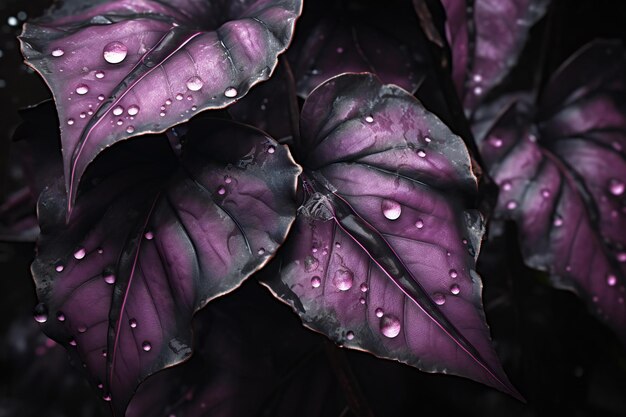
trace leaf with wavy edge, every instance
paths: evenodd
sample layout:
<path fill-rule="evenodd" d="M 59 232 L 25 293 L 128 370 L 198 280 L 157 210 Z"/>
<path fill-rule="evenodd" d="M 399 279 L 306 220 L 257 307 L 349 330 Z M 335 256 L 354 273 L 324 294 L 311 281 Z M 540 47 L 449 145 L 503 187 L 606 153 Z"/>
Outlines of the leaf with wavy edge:
<path fill-rule="evenodd" d="M 476 211 L 466 210 L 461 197 L 470 196 L 476 191 L 476 179 L 471 171 L 469 155 L 462 141 L 406 91 L 396 86 L 383 84 L 372 74 L 350 74 L 333 78 L 316 89 L 305 102 L 301 123 L 302 144 L 295 148 L 305 169 L 302 178 L 306 199 L 299 211 L 294 231 L 285 245 L 279 277 L 267 283 L 273 293 L 291 306 L 307 326 L 350 348 L 368 351 L 380 357 L 398 360 L 426 371 L 451 373 L 471 378 L 521 398 L 505 376 L 492 347 L 481 304 L 481 282 L 474 269 L 483 230 L 482 220 Z"/>
<path fill-rule="evenodd" d="M 185 121 L 201 110 L 224 107 L 246 94 L 251 86 L 269 77 L 277 62 L 277 57 L 289 44 L 296 20 L 302 7 L 301 0 L 249 0 L 236 2 L 189 0 L 98 1 L 68 0 L 44 18 L 25 25 L 20 40 L 27 64 L 39 72 L 53 92 L 60 119 L 69 217 L 75 199 L 79 182 L 86 168 L 103 149 L 117 142 L 139 134 L 159 132 Z"/>
<path fill-rule="evenodd" d="M 462 102 L 467 112 L 473 112 L 488 92 L 503 80 L 516 63 L 519 55 L 526 41 L 530 28 L 545 14 L 550 0 L 440 0 L 447 14 L 446 29 L 446 36 L 452 50 L 452 76 Z"/>
<path fill-rule="evenodd" d="M 174 159 L 167 140 L 162 137 L 148 137 L 116 147 L 104 154 L 86 174 L 71 224 L 65 225 L 66 196 L 60 181 L 43 193 L 39 203 L 39 215 L 42 234 L 32 269 L 42 310 L 50 317 L 44 325 L 45 332 L 63 345 L 84 364 L 96 384 L 100 384 L 115 413 L 121 415 L 138 383 L 150 374 L 183 361 L 191 354 L 190 322 L 193 314 L 213 299 L 234 289 L 269 260 L 283 241 L 294 219 L 296 179 L 300 171 L 291 158 L 287 149 L 257 130 L 231 122 L 214 120 L 193 121 L 183 138 L 185 142 L 180 162 Z"/>
<path fill-rule="evenodd" d="M 524 97 L 516 97 L 503 112 L 500 103 L 484 112 L 501 113 L 480 144 L 482 154 L 489 171 L 501 189 L 496 214 L 499 218 L 512 219 L 517 223 L 526 262 L 532 267 L 549 271 L 555 286 L 575 291 L 582 297 L 593 313 L 612 327 L 622 340 L 626 340 L 626 307 L 624 302 L 626 279 L 626 54 L 619 42 L 596 41 L 582 48 L 559 69 L 548 85 L 536 112 Z"/>

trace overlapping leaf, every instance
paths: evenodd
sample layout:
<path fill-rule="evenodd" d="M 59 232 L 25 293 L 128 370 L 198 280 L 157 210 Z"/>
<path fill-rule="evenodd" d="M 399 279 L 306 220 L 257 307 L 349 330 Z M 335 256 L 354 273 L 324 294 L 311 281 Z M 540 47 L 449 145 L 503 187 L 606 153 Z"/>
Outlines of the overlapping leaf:
<path fill-rule="evenodd" d="M 556 286 L 576 291 L 587 303 L 592 312 L 609 324 L 622 340 L 626 340 L 625 274 L 626 270 L 626 57 L 623 47 L 618 42 L 596 41 L 582 49 L 560 68 L 547 87 L 533 119 L 532 103 L 518 97 L 497 119 L 480 145 L 484 160 L 500 189 L 497 211 L 499 217 L 513 219 L 518 225 L 526 262 L 533 267 L 549 271 Z"/>
<path fill-rule="evenodd" d="M 255 129 L 231 122 L 207 119 L 192 121 L 184 138 L 181 160 L 175 160 L 165 137 L 147 137 L 115 147 L 103 155 L 86 174 L 71 224 L 66 225 L 66 195 L 60 181 L 43 192 L 39 204 L 39 217 L 42 234 L 32 270 L 41 304 L 37 307 L 38 321 L 45 321 L 45 332 L 67 347 L 85 366 L 117 415 L 121 415 L 137 384 L 150 374 L 186 359 L 191 353 L 190 321 L 194 312 L 211 300 L 238 287 L 243 280 L 265 264 L 285 238 L 295 215 L 294 192 L 299 171 L 285 148 Z"/>
<path fill-rule="evenodd" d="M 483 231 L 482 221 L 477 212 L 464 208 L 463 197 L 472 195 L 476 189 L 476 180 L 470 168 L 470 158 L 462 141 L 406 91 L 392 85 L 384 85 L 372 74 L 349 74 L 333 78 L 316 89 L 305 102 L 301 120 L 302 143 L 296 145 L 295 151 L 305 169 L 302 178 L 306 199 L 299 211 L 294 230 L 284 248 L 280 276 L 267 283 L 272 292 L 292 306 L 307 326 L 350 348 L 365 350 L 381 357 L 398 360 L 431 372 L 437 371 L 466 376 L 514 395 L 519 395 L 507 380 L 491 345 L 481 305 L 481 282 L 473 267 Z"/>
<path fill-rule="evenodd" d="M 285 50 L 292 36 L 295 21 L 301 10 L 301 0 L 248 0 L 235 2 L 220 0 L 191 0 L 101 1 L 68 0 L 41 20 L 26 25 L 20 38 L 25 61 L 42 75 L 52 90 L 59 114 L 69 212 L 75 199 L 79 181 L 89 163 L 105 148 L 119 141 L 141 133 L 161 132 L 171 126 L 188 120 L 192 115 L 205 109 L 224 107 L 246 94 L 251 86 L 269 77 L 276 64 L 278 54 Z"/>
<path fill-rule="evenodd" d="M 526 41 L 530 27 L 544 15 L 550 0 L 441 0 L 447 14 L 446 34 L 452 53 L 453 79 L 462 102 L 467 112 L 473 112 L 484 96 L 506 76 L 516 63 L 519 55 Z"/>

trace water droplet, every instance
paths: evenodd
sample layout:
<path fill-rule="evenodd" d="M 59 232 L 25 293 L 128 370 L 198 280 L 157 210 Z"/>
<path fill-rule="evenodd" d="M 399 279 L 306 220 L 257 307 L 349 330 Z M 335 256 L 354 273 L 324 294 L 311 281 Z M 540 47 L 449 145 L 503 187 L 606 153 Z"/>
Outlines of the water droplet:
<path fill-rule="evenodd" d="M 429 137 L 427 135 L 425 138 L 424 136 L 424 141 L 428 143 L 429 143 L 433 140 Z"/>
<path fill-rule="evenodd" d="M 163 117 L 167 114 L 164 112 L 160 112 L 160 116 Z"/>
<path fill-rule="evenodd" d="M 319 261 L 318 259 L 310 255 L 305 258 L 304 263 L 304 267 L 306 272 L 311 272 L 315 270 L 319 267 Z"/>
<path fill-rule="evenodd" d="M 175 99 L 179 101 L 183 100 L 184 96 L 183 95 L 179 93 L 179 95 L 178 93 L 175 97 Z"/>
<path fill-rule="evenodd" d="M 474 94 L 478 96 L 482 94 L 483 92 L 483 91 L 482 87 L 478 86 L 476 86 L 473 90 Z"/>
<path fill-rule="evenodd" d="M 115 64 L 121 63 L 126 58 L 128 51 L 127 47 L 123 43 L 116 41 L 108 43 L 103 50 L 103 57 L 108 63 Z"/>
<path fill-rule="evenodd" d="M 419 219 L 418 219 L 415 224 L 415 227 L 419 229 L 422 229 L 424 226 L 423 220 Z"/>
<path fill-rule="evenodd" d="M 82 119 L 86 118 L 87 115 L 85 114 L 87 113 L 81 112 L 79 115 L 80 118 Z"/>
<path fill-rule="evenodd" d="M 375 315 L 380 318 L 381 317 L 384 315 L 384 310 L 381 308 L 377 308 L 375 311 Z"/>
<path fill-rule="evenodd" d="M 381 204 L 383 214 L 387 219 L 391 220 L 395 220 L 399 218 L 402 210 L 401 205 L 397 202 L 392 200 L 384 199 Z"/>
<path fill-rule="evenodd" d="M 457 271 L 455 269 L 451 269 L 449 272 L 450 277 L 452 278 L 456 278 L 458 275 Z"/>
<path fill-rule="evenodd" d="M 441 305 L 445 304 L 446 300 L 444 295 L 440 293 L 434 293 L 433 296 L 433 300 L 437 305 Z"/>
<path fill-rule="evenodd" d="M 543 198 L 547 198 L 551 196 L 550 190 L 544 188 L 544 189 L 541 190 L 541 194 Z"/>
<path fill-rule="evenodd" d="M 510 181 L 506 181 L 502 183 L 502 189 L 505 191 L 510 191 L 512 189 L 512 185 Z"/>
<path fill-rule="evenodd" d="M 103 349 L 101 353 L 101 356 L 106 358 L 107 357 L 107 353 L 106 349 Z M 100 385 L 97 387 L 102 388 L 102 384 L 98 384 Z"/>
<path fill-rule="evenodd" d="M 372 123 L 374 122 L 374 118 L 370 115 L 365 117 L 365 121 L 368 123 Z"/>
<path fill-rule="evenodd" d="M 73 346 L 77 346 L 77 344 L 76 340 L 72 338 L 72 339 L 69 340 L 69 345 Z"/>
<path fill-rule="evenodd" d="M 64 265 L 60 264 L 57 264 L 55 267 L 55 271 L 60 273 L 61 272 L 64 270 Z"/>
<path fill-rule="evenodd" d="M 459 285 L 455 284 L 452 284 L 450 288 L 450 292 L 454 295 L 458 295 L 460 293 L 460 289 Z"/>
<path fill-rule="evenodd" d="M 60 311 L 58 311 L 56 315 L 57 320 L 61 322 L 64 322 L 65 320 L 66 319 L 64 314 Z"/>
<path fill-rule="evenodd" d="M 77 86 L 75 90 L 77 94 L 82 95 L 84 95 L 88 93 L 89 92 L 89 88 L 88 86 L 84 84 L 81 84 Z"/>
<path fill-rule="evenodd" d="M 311 285 L 313 288 L 317 288 L 320 287 L 321 283 L 321 278 L 318 276 L 313 276 L 311 280 Z"/>
<path fill-rule="evenodd" d="M 172 103 L 171 99 L 166 99 L 165 104 L 166 105 L 168 106 L 172 104 Z"/>
<path fill-rule="evenodd" d="M 615 179 L 611 179 L 609 182 L 609 189 L 611 193 L 612 194 L 616 196 L 622 195 L 624 193 L 625 189 L 625 185 L 622 181 Z"/>
<path fill-rule="evenodd" d="M 511 200 L 506 204 L 506 208 L 510 210 L 513 210 L 517 208 L 517 202 L 513 200 Z"/>
<path fill-rule="evenodd" d="M 80 333 L 85 333 L 87 331 L 87 327 L 84 325 L 82 325 L 78 327 L 77 330 Z"/>
<path fill-rule="evenodd" d="M 34 311 L 34 319 L 39 323 L 45 323 L 48 319 L 48 310 L 47 306 L 43 303 L 39 303 L 35 306 Z"/>
<path fill-rule="evenodd" d="M 610 273 L 607 277 L 607 284 L 610 286 L 615 286 L 617 282 L 617 278 L 615 275 L 611 274 Z"/>
<path fill-rule="evenodd" d="M 626 262 L 626 252 L 621 252 L 616 255 L 617 259 L 620 263 L 622 263 Z"/>
<path fill-rule="evenodd" d="M 392 315 L 384 315 L 380 321 L 380 329 L 383 335 L 389 338 L 394 338 L 399 335 L 401 329 L 401 325 L 399 319 Z"/>
<path fill-rule="evenodd" d="M 151 350 L 152 347 L 150 343 L 151 342 L 145 341 L 142 344 L 142 349 L 147 352 Z"/>
<path fill-rule="evenodd" d="M 221 186 L 219 186 L 217 190 L 217 192 L 219 195 L 223 195 L 227 192 L 226 191 L 225 187 Z"/>
<path fill-rule="evenodd" d="M 354 277 L 352 270 L 340 268 L 335 273 L 333 277 L 333 283 L 338 290 L 342 291 L 346 291 L 350 289 L 353 285 Z"/>
<path fill-rule="evenodd" d="M 348 331 L 346 334 L 346 339 L 349 340 L 353 340 L 355 336 L 353 332 L 352 331 Z"/>
<path fill-rule="evenodd" d="M 115 283 L 116 279 L 116 277 L 112 268 L 108 267 L 103 270 L 102 275 L 103 278 L 106 283 L 111 285 Z"/>
<path fill-rule="evenodd" d="M 195 76 L 194 76 L 189 79 L 188 79 L 186 84 L 188 89 L 192 91 L 199 91 L 203 86 L 203 82 L 199 77 Z"/>
<path fill-rule="evenodd" d="M 149 231 L 147 231 L 144 235 L 145 239 L 150 240 L 151 240 L 155 237 L 154 236 L 153 232 Z"/>
<path fill-rule="evenodd" d="M 124 109 L 123 107 L 118 105 L 114 108 L 113 108 L 112 112 L 115 116 L 119 116 L 124 113 Z"/>
<path fill-rule="evenodd" d="M 127 133 L 132 134 L 135 130 L 134 126 L 128 126 L 126 130 Z"/>
<path fill-rule="evenodd" d="M 123 124 L 123 120 L 122 119 L 118 119 L 116 123 L 119 127 L 120 126 Z"/>
<path fill-rule="evenodd" d="M 344 51 L 345 50 L 341 47 L 337 47 L 339 48 L 336 48 L 336 52 L 339 54 L 343 53 Z"/>
<path fill-rule="evenodd" d="M 55 48 L 51 53 L 52 56 L 55 57 L 60 57 L 64 55 L 64 51 L 62 49 L 58 48 Z"/>
<path fill-rule="evenodd" d="M 275 147 L 276 146 L 270 145 L 267 150 L 267 152 L 271 154 L 275 153 Z"/>
<path fill-rule="evenodd" d="M 135 105 L 131 105 L 127 110 L 128 115 L 133 116 L 137 115 L 140 109 L 139 106 Z"/>
<path fill-rule="evenodd" d="M 132 328 L 136 328 L 137 326 L 137 320 L 133 318 L 129 320 L 129 326 Z"/>
<path fill-rule="evenodd" d="M 192 112 L 193 111 L 196 111 L 197 109 L 197 105 L 196 107 L 195 105 L 191 107 Z"/>
<path fill-rule="evenodd" d="M 367 284 L 366 283 L 362 283 L 360 286 L 360 290 L 363 292 L 367 292 L 368 290 L 369 289 Z"/>
<path fill-rule="evenodd" d="M 86 254 L 86 250 L 83 248 L 78 248 L 73 255 L 75 259 L 80 260 L 84 258 Z"/>
<path fill-rule="evenodd" d="M 98 71 L 95 73 L 95 77 L 98 79 L 100 79 L 104 78 L 105 74 L 103 71 Z"/>
<path fill-rule="evenodd" d="M 366 304 L 366 299 L 362 297 L 359 299 L 359 303 L 363 305 Z"/>
<path fill-rule="evenodd" d="M 473 79 L 474 82 L 478 83 L 482 81 L 482 76 L 479 74 L 474 74 Z"/>
<path fill-rule="evenodd" d="M 425 158 L 426 156 L 426 154 L 424 150 L 418 150 L 417 153 L 418 156 L 422 158 Z"/>
<path fill-rule="evenodd" d="M 236 89 L 232 87 L 225 89 L 224 95 L 229 98 L 233 98 L 237 96 L 238 93 Z"/>
<path fill-rule="evenodd" d="M 105 96 L 101 94 L 97 97 L 99 101 L 103 101 L 105 98 Z"/>
<path fill-rule="evenodd" d="M 74 119 L 71 118 L 67 120 L 67 125 L 71 126 L 75 123 Z"/>
<path fill-rule="evenodd" d="M 108 394 L 103 395 L 103 400 L 108 402 L 111 401 L 111 396 Z"/>
<path fill-rule="evenodd" d="M 502 146 L 503 144 L 503 140 L 499 138 L 495 137 L 493 137 L 489 139 L 489 143 L 494 147 L 498 148 Z"/>
<path fill-rule="evenodd" d="M 265 254 L 265 250 L 264 248 L 260 248 L 257 252 L 259 256 L 260 255 L 261 256 Z"/>
<path fill-rule="evenodd" d="M 341 248 L 341 243 L 339 242 L 335 242 L 335 246 L 338 250 L 339 249 Z"/>

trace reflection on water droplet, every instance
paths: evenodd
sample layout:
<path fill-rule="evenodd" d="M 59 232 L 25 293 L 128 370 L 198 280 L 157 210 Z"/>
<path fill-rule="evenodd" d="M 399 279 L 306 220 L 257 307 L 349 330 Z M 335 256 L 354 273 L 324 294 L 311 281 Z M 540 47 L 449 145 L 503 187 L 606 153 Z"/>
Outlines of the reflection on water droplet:
<path fill-rule="evenodd" d="M 124 112 L 124 108 L 123 107 L 118 105 L 119 106 L 114 107 L 112 111 L 112 112 L 115 116 L 119 116 L 120 115 Z"/>
<path fill-rule="evenodd" d="M 58 311 L 56 315 L 57 320 L 61 322 L 64 322 L 65 320 L 66 319 L 64 314 L 60 311 Z"/>
<path fill-rule="evenodd" d="M 422 158 L 425 158 L 426 156 L 426 154 L 424 150 L 418 150 L 417 153 L 418 156 Z"/>
<path fill-rule="evenodd" d="M 402 210 L 401 205 L 397 202 L 392 200 L 384 199 L 381 204 L 381 208 L 384 216 L 390 220 L 395 220 L 399 218 Z"/>
<path fill-rule="evenodd" d="M 338 290 L 342 291 L 346 291 L 350 289 L 353 285 L 354 279 L 354 275 L 351 270 L 347 269 L 339 268 L 335 273 L 333 277 L 333 283 Z"/>
<path fill-rule="evenodd" d="M 317 288 L 320 287 L 321 283 L 321 278 L 318 276 L 313 276 L 311 280 L 311 285 L 313 288 Z"/>
<path fill-rule="evenodd" d="M 451 269 L 449 272 L 450 277 L 452 278 L 456 278 L 458 275 L 457 271 L 455 269 Z"/>
<path fill-rule="evenodd" d="M 237 96 L 238 93 L 236 89 L 232 87 L 225 89 L 224 95 L 229 98 L 233 98 Z"/>
<path fill-rule="evenodd" d="M 306 272 L 311 272 L 315 270 L 319 267 L 319 261 L 318 259 L 310 255 L 305 258 L 304 263 L 304 267 Z"/>
<path fill-rule="evenodd" d="M 219 195 L 223 195 L 227 192 L 226 191 L 225 187 L 221 186 L 219 186 L 217 190 L 217 192 Z"/>
<path fill-rule="evenodd" d="M 67 121 L 67 125 L 71 126 L 75 123 L 74 119 L 70 118 Z"/>
<path fill-rule="evenodd" d="M 433 300 L 437 305 L 441 305 L 445 304 L 446 300 L 444 295 L 440 293 L 434 293 L 433 296 Z"/>
<path fill-rule="evenodd" d="M 86 254 L 86 250 L 83 248 L 79 248 L 75 251 L 74 256 L 74 258 L 78 260 L 80 260 L 84 258 Z"/>
<path fill-rule="evenodd" d="M 513 209 L 517 208 L 517 202 L 513 200 L 511 200 L 506 204 L 506 208 L 510 210 L 515 210 Z"/>
<path fill-rule="evenodd" d="M 348 331 L 346 334 L 347 341 L 348 340 L 353 340 L 355 336 L 353 332 L 352 331 Z"/>
<path fill-rule="evenodd" d="M 182 94 L 178 93 L 175 97 L 175 99 L 179 101 L 183 100 L 184 96 Z"/>
<path fill-rule="evenodd" d="M 127 110 L 128 115 L 133 116 L 137 115 L 140 109 L 139 106 L 135 105 L 131 105 Z"/>
<path fill-rule="evenodd" d="M 422 229 L 424 226 L 423 220 L 419 219 L 418 219 L 415 224 L 415 227 L 419 229 Z"/>
<path fill-rule="evenodd" d="M 368 290 L 369 289 L 367 284 L 366 283 L 362 283 L 360 286 L 360 290 L 363 292 L 367 292 Z"/>
<path fill-rule="evenodd" d="M 271 154 L 275 153 L 275 147 L 276 146 L 270 145 L 267 150 L 267 152 Z"/>
<path fill-rule="evenodd" d="M 615 275 L 611 274 L 610 273 L 607 277 L 607 284 L 610 286 L 615 286 L 617 282 L 617 278 Z"/>
<path fill-rule="evenodd" d="M 142 349 L 147 352 L 151 350 L 152 347 L 150 343 L 151 342 L 145 341 L 142 344 Z"/>
<path fill-rule="evenodd" d="M 58 48 L 55 48 L 51 53 L 52 56 L 55 57 L 60 57 L 64 55 L 64 51 L 62 49 Z"/>
<path fill-rule="evenodd" d="M 121 63 L 126 58 L 128 51 L 127 47 L 123 43 L 116 41 L 107 44 L 103 49 L 103 57 L 108 63 L 115 64 Z"/>
<path fill-rule="evenodd" d="M 380 327 L 381 333 L 385 336 L 389 338 L 394 338 L 399 335 L 401 330 L 401 326 L 400 322 L 398 318 L 392 315 L 387 314 L 382 317 L 380 321 Z"/>
<path fill-rule="evenodd" d="M 40 323 L 45 323 L 48 319 L 48 310 L 47 306 L 43 303 L 39 303 L 35 306 L 34 311 L 34 320 Z"/>
<path fill-rule="evenodd" d="M 622 195 L 624 193 L 625 189 L 625 184 L 621 181 L 617 179 L 611 179 L 609 182 L 609 189 L 611 193 L 612 194 L 616 196 Z"/>
<path fill-rule="evenodd" d="M 460 289 L 459 285 L 455 284 L 452 284 L 450 288 L 450 292 L 454 295 L 458 295 L 460 293 Z"/>
<path fill-rule="evenodd" d="M 105 96 L 101 94 L 102 95 L 100 95 L 97 97 L 99 101 L 103 101 L 105 98 Z"/>
<path fill-rule="evenodd" d="M 380 318 L 381 317 L 384 315 L 384 310 L 381 308 L 377 308 L 375 311 L 375 315 Z"/>
<path fill-rule="evenodd" d="M 203 86 L 203 82 L 199 77 L 195 76 L 188 79 L 186 84 L 188 89 L 192 91 L 199 91 Z"/>
<path fill-rule="evenodd" d="M 89 92 L 89 88 L 88 86 L 84 84 L 81 84 L 77 86 L 75 90 L 77 94 L 82 95 L 84 95 L 88 93 Z"/>
<path fill-rule="evenodd" d="M 150 240 L 151 240 L 155 237 L 154 236 L 153 232 L 149 231 L 147 231 L 144 235 L 145 239 Z"/>
<path fill-rule="evenodd" d="M 365 121 L 368 123 L 372 123 L 374 122 L 374 118 L 370 115 L 365 117 Z"/>
<path fill-rule="evenodd" d="M 133 318 L 129 320 L 129 326 L 132 328 L 136 328 L 137 326 L 137 320 Z"/>
<path fill-rule="evenodd" d="M 100 79 L 104 78 L 105 74 L 103 71 L 98 71 L 95 73 L 95 77 L 99 79 Z"/>
<path fill-rule="evenodd" d="M 55 271 L 60 273 L 61 272 L 64 270 L 64 265 L 60 264 L 57 264 L 55 267 Z"/>
<path fill-rule="evenodd" d="M 126 130 L 127 133 L 132 134 L 135 130 L 134 126 L 128 126 Z"/>

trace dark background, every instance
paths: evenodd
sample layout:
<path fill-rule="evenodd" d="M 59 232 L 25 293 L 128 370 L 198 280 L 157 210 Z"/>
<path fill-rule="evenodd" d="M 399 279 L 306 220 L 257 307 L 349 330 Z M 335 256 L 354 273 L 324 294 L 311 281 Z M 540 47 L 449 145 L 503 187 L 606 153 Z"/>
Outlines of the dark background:
<path fill-rule="evenodd" d="M 578 416 L 626 416 L 626 350 L 611 332 L 588 314 L 581 302 L 572 294 L 550 288 L 544 275 L 524 268 L 518 253 L 514 228 L 507 226 L 507 234 L 483 248 L 479 266 L 484 284 L 484 305 L 496 348 L 510 378 L 529 402 L 525 405 L 495 391 L 461 378 L 426 374 L 402 365 L 355 352 L 345 352 L 349 364 L 373 412 L 377 417 L 437 415 L 476 416 L 532 416 L 555 415 Z M 34 244 L 0 242 L 0 416 L 105 416 L 106 409 L 94 390 L 88 386 L 79 370 L 69 365 L 64 351 L 41 334 L 31 316 L 36 301 L 34 287 L 28 269 L 34 255 Z M 276 337 L 288 336 L 293 352 L 314 346 L 315 352 L 294 363 L 293 371 L 279 375 L 281 382 L 261 404 L 259 415 L 285 416 L 314 415 L 313 409 L 319 409 L 319 416 L 352 416 L 330 360 L 335 353 L 325 354 L 324 339 L 301 329 L 298 321 L 288 308 L 273 301 L 267 291 L 258 289 L 253 278 L 241 291 L 217 301 L 215 309 L 227 309 L 245 304 L 251 296 L 259 306 L 247 325 L 260 329 L 276 314 L 284 318 Z M 511 79 L 522 82 L 537 71 L 536 63 L 543 44 L 546 49 L 543 72 L 547 75 L 580 46 L 597 37 L 626 39 L 626 2 L 621 0 L 556 0 L 548 16 L 531 31 L 531 38 Z M 9 168 L 11 135 L 19 120 L 17 109 L 50 97 L 48 90 L 38 76 L 23 65 L 16 37 L 24 20 L 39 16 L 51 0 L 0 0 L 0 203 L 13 185 Z M 255 396 L 254 384 L 231 401 L 244 401 Z M 10 16 L 18 19 L 17 25 L 9 25 Z M 254 358 L 250 358 L 250 367 L 254 368 Z"/>

